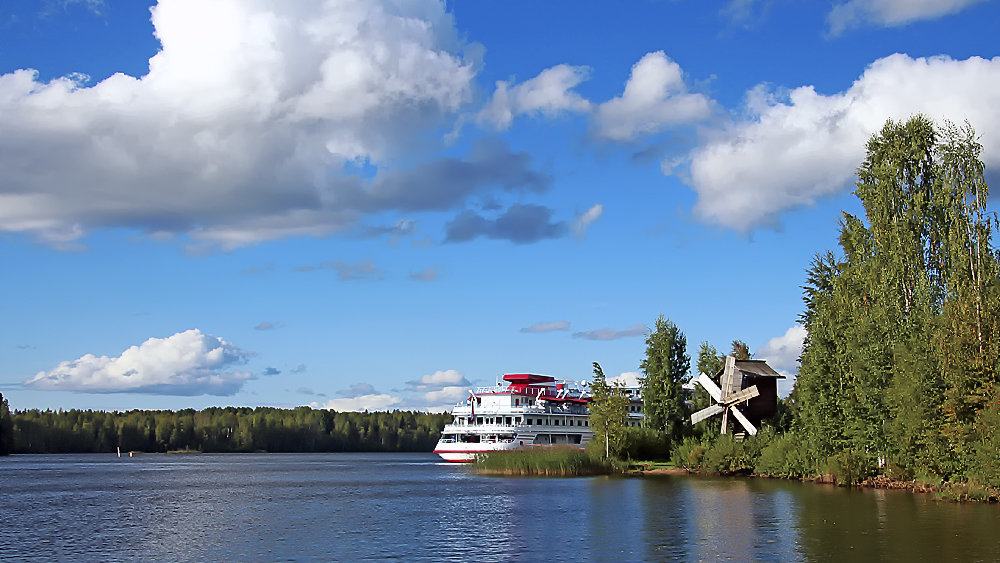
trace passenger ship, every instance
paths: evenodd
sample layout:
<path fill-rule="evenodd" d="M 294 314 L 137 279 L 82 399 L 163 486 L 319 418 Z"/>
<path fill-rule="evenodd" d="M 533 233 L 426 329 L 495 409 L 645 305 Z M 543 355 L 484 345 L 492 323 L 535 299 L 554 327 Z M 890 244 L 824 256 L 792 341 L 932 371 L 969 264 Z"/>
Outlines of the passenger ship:
<path fill-rule="evenodd" d="M 536 446 L 568 445 L 584 448 L 594 435 L 589 427 L 588 398 L 582 389 L 574 389 L 565 383 L 557 383 L 554 377 L 532 374 L 506 374 L 502 379 L 509 384 L 505 388 L 499 383 L 494 387 L 479 388 L 470 392 L 470 397 L 452 409 L 453 421 L 445 426 L 434 452 L 449 462 L 472 462 L 477 454 Z"/>

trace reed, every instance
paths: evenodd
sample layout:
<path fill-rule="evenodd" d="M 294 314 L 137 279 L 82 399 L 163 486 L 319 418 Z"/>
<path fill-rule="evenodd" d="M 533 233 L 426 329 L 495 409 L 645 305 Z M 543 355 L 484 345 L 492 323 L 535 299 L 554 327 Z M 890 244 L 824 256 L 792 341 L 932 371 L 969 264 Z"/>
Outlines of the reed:
<path fill-rule="evenodd" d="M 604 460 L 578 448 L 576 447 L 534 447 L 510 451 L 493 452 L 479 456 L 473 465 L 473 470 L 479 473 L 495 475 L 550 476 L 577 476 L 600 475 L 625 472 L 622 464 Z"/>

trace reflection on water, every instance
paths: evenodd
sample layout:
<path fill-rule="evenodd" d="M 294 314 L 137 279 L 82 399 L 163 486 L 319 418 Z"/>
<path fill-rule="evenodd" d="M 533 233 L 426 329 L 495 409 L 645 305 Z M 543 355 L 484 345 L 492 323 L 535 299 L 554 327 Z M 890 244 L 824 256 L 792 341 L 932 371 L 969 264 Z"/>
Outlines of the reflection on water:
<path fill-rule="evenodd" d="M 543 479 L 480 477 L 424 454 L 236 454 L 228 455 L 143 455 L 129 459 L 98 455 L 0 457 L 0 560 L 165 560 L 182 561 L 363 560 L 590 561 L 735 560 L 826 561 L 841 560 L 1000 560 L 1000 513 L 997 506 L 936 503 L 922 496 L 887 491 L 856 491 L 782 481 L 672 477 L 638 479 L 616 478 Z"/>

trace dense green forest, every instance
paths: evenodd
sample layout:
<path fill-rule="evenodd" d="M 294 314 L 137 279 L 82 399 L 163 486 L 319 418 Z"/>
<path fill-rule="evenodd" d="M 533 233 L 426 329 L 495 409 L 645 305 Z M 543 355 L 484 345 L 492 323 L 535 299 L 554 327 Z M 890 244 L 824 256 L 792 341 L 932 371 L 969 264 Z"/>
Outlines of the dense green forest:
<path fill-rule="evenodd" d="M 779 405 L 779 413 L 760 435 L 739 443 L 731 437 L 701 434 L 691 428 L 670 434 L 674 462 L 692 469 L 805 477 L 830 476 L 847 484 L 873 477 L 938 484 L 946 482 L 986 488 L 989 499 L 1000 487 L 1000 257 L 991 240 L 999 220 L 988 209 L 989 196 L 978 139 L 970 126 L 936 125 L 920 115 L 905 122 L 889 121 L 867 144 L 867 157 L 859 168 L 855 193 L 865 209 L 863 218 L 845 212 L 841 222 L 838 251 L 819 253 L 806 273 L 801 323 L 808 331 L 792 396 Z M 715 350 L 705 343 L 698 363 L 712 363 Z"/>
<path fill-rule="evenodd" d="M 905 477 L 921 473 L 1000 486 L 1000 379 L 1000 286 L 998 256 L 991 239 L 998 219 L 987 211 L 989 193 L 980 156 L 982 148 L 971 128 L 946 124 L 939 129 L 922 116 L 903 123 L 890 121 L 868 142 L 868 156 L 858 171 L 857 196 L 865 208 L 865 218 L 844 214 L 839 235 L 840 253 L 819 254 L 808 272 L 802 321 L 808 332 L 795 391 L 794 431 L 806 460 L 850 459 L 856 465 Z"/>
<path fill-rule="evenodd" d="M 300 407 L 294 409 L 227 407 L 201 410 L 108 412 L 87 410 L 70 410 L 64 411 L 14 410 L 10 419 L 10 449 L 12 453 L 74 453 L 126 451 L 161 452 L 184 450 L 207 452 L 324 452 L 357 451 L 384 452 L 432 450 L 449 415 L 404 411 L 382 412 L 338 412 Z"/>

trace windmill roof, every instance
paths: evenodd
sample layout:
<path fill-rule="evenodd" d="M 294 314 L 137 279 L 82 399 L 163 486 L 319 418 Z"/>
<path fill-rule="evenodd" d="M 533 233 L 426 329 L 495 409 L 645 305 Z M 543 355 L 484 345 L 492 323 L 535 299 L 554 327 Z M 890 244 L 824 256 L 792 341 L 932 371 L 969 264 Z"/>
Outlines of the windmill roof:
<path fill-rule="evenodd" d="M 765 360 L 752 360 L 736 360 L 735 365 L 736 369 L 744 372 L 745 376 L 756 377 L 765 377 L 780 378 L 784 379 L 785 377 L 776 371 L 767 364 Z M 716 380 L 724 371 L 724 367 L 716 373 Z"/>

